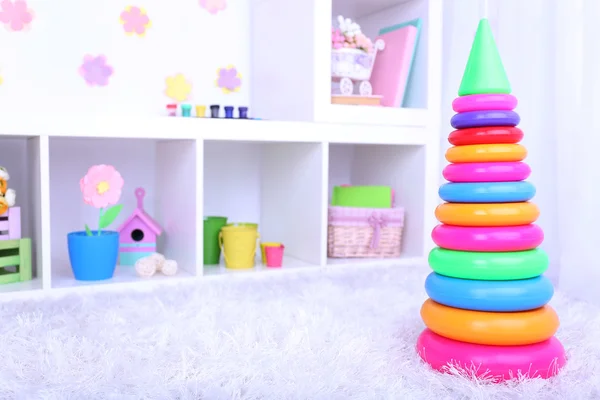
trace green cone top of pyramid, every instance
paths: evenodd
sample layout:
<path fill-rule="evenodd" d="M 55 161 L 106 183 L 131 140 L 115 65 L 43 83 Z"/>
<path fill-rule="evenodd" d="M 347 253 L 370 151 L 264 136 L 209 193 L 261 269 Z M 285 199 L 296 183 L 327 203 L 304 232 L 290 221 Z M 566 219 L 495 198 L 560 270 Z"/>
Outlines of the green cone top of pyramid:
<path fill-rule="evenodd" d="M 477 94 L 493 94 L 502 93 L 507 94 L 511 93 L 511 87 L 492 33 L 491 28 L 487 19 L 481 19 L 470 51 L 469 57 L 461 83 L 458 94 L 462 96 Z"/>

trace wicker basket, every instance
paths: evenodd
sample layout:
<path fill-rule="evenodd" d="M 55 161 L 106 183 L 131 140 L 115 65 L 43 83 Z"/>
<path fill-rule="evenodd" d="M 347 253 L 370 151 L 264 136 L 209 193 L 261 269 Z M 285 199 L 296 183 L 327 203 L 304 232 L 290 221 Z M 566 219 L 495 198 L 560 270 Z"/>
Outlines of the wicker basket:
<path fill-rule="evenodd" d="M 404 208 L 378 209 L 329 206 L 328 219 L 328 257 L 337 258 L 386 258 L 399 257 L 401 252 L 401 243 L 404 220 Z"/>

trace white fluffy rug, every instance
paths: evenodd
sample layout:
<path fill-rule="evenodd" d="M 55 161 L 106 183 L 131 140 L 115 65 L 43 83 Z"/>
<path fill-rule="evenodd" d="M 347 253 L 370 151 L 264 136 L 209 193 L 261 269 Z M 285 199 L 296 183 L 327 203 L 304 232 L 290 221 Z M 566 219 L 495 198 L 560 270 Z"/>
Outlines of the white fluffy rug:
<path fill-rule="evenodd" d="M 600 399 L 600 314 L 598 310 L 557 295 L 553 302 L 563 321 L 559 334 L 570 356 L 569 364 L 560 377 L 553 380 L 492 385 L 429 371 L 418 359 L 413 346 L 423 326 L 418 311 L 424 298 L 423 281 L 427 272 L 424 268 L 337 269 L 324 272 L 272 275 L 248 279 L 238 276 L 228 280 L 207 279 L 170 287 L 151 293 L 102 294 L 33 302 L 1 303 L 0 350 L 0 399 L 94 399 L 209 399 L 304 399 L 318 400 L 359 399 L 455 400 L 464 399 Z"/>

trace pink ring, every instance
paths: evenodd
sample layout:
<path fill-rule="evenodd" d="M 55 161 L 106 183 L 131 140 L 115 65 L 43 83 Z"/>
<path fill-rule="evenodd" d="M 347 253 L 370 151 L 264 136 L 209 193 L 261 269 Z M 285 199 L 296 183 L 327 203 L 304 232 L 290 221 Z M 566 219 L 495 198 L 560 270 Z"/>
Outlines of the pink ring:
<path fill-rule="evenodd" d="M 499 110 L 514 110 L 518 104 L 517 98 L 509 94 L 476 94 L 474 95 L 463 96 L 455 98 L 452 104 L 453 110 L 458 113 L 474 111 Z"/>
<path fill-rule="evenodd" d="M 432 234 L 432 238 L 436 245 L 442 248 L 461 251 L 482 252 L 509 252 L 529 250 L 537 247 L 544 241 L 544 234 L 542 229 L 536 225 L 532 224 L 528 225 L 499 227 L 467 227 L 444 225 L 439 225 L 434 228 Z"/>
<path fill-rule="evenodd" d="M 531 169 L 526 163 L 520 162 L 481 162 L 479 163 L 460 163 L 450 164 L 445 167 L 443 171 L 443 175 L 445 179 L 451 182 L 504 182 L 521 181 L 527 179 L 531 173 Z"/>
<path fill-rule="evenodd" d="M 558 339 L 554 337 L 539 343 L 523 346 L 493 346 L 467 343 L 451 340 L 436 334 L 426 328 L 420 335 L 417 342 L 417 351 L 420 357 L 434 369 L 441 372 L 448 372 L 448 366 L 453 365 L 474 373 L 478 378 L 488 377 L 498 381 L 509 380 L 513 377 L 518 377 L 519 373 L 526 375 L 530 378 L 539 378 L 546 379 L 558 374 L 567 361 L 564 348 Z"/>

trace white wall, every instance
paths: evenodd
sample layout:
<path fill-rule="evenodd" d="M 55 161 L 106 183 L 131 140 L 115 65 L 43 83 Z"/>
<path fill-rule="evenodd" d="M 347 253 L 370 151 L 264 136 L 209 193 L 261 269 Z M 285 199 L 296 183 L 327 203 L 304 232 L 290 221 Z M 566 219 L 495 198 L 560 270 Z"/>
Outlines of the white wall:
<path fill-rule="evenodd" d="M 129 3 L 115 0 L 93 1 L 69 0 L 54 1 L 42 0 L 27 0 L 34 16 L 33 21 L 26 30 L 12 32 L 0 25 L 0 74 L 3 82 L 0 86 L 0 116 L 5 113 L 30 110 L 32 114 L 60 112 L 91 112 L 139 114 L 149 115 L 163 112 L 166 104 L 172 101 L 164 94 L 167 77 L 182 73 L 193 84 L 189 101 L 195 104 L 248 105 L 250 94 L 250 57 L 249 0 L 222 0 L 228 8 L 213 15 L 200 6 L 198 0 L 178 1 L 145 0 L 133 4 L 145 8 L 152 23 L 144 37 L 127 36 L 119 20 L 120 14 Z M 108 85 L 103 87 L 89 87 L 77 72 L 86 54 L 104 54 L 115 70 Z M 239 92 L 225 95 L 215 84 L 218 69 L 232 64 L 242 74 L 242 85 Z"/>

